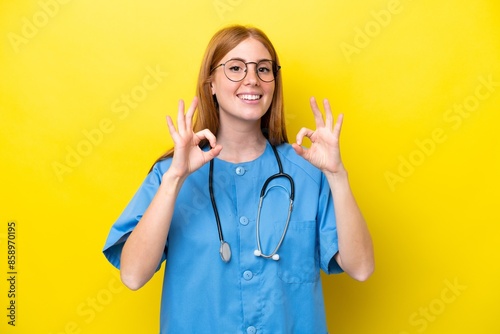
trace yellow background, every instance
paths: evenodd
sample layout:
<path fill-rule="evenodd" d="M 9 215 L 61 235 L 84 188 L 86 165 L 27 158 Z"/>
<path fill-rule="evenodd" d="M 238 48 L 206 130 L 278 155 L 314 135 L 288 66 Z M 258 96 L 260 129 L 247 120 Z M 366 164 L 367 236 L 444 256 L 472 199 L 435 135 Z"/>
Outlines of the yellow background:
<path fill-rule="evenodd" d="M 301 126 L 313 126 L 308 97 L 329 98 L 336 112 L 346 113 L 342 137 L 343 156 L 355 194 L 372 231 L 376 252 L 376 272 L 367 283 L 357 283 L 345 275 L 324 277 L 329 329 L 335 334 L 500 333 L 499 244 L 499 142 L 498 135 L 500 95 L 500 6 L 497 0 L 454 1 L 406 0 L 331 1 L 223 0 L 191 1 L 1 0 L 0 5 L 0 151 L 0 333 L 32 334 L 113 333 L 158 333 L 161 272 L 139 292 L 128 291 L 118 282 L 117 273 L 100 253 L 110 227 L 142 181 L 155 158 L 171 145 L 164 115 L 175 115 L 178 99 L 192 99 L 201 56 L 212 33 L 230 23 L 253 24 L 263 29 L 275 44 L 281 58 L 289 136 L 292 140 Z M 7 326 L 7 222 L 17 223 L 17 327 Z"/>

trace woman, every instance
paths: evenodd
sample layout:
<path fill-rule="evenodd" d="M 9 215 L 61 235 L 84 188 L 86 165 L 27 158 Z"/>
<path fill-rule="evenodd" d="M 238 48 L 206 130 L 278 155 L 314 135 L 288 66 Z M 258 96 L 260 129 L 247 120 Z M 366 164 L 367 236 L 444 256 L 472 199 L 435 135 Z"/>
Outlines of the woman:
<path fill-rule="evenodd" d="M 339 144 L 342 116 L 334 123 L 328 100 L 324 101 L 325 121 L 313 97 L 311 105 L 317 129 L 300 129 L 294 144 L 288 144 L 284 121 L 282 85 L 278 57 L 270 41 L 262 31 L 252 27 L 231 26 L 216 33 L 208 45 L 200 71 L 196 96 L 185 114 L 184 103 L 180 100 L 176 124 L 167 116 L 168 127 L 175 147 L 157 160 L 143 184 L 110 231 L 104 252 L 111 263 L 120 269 L 122 280 L 132 291 L 142 287 L 166 259 L 161 312 L 161 333 L 327 333 L 319 269 L 329 273 L 345 272 L 356 280 L 364 281 L 371 275 L 374 265 L 371 237 L 350 188 L 346 171 L 340 157 Z M 310 149 L 304 149 L 301 145 L 305 136 L 311 140 Z M 193 126 L 192 121 L 195 110 L 199 110 Z"/>

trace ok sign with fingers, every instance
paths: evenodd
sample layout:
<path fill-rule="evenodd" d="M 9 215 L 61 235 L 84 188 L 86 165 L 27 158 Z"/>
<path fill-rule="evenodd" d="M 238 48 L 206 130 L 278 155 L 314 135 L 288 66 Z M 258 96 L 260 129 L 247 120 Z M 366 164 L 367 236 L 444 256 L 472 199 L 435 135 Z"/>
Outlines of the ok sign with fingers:
<path fill-rule="evenodd" d="M 176 175 L 184 178 L 217 156 L 222 149 L 222 145 L 217 145 L 215 135 L 207 129 L 194 133 L 192 126 L 192 119 L 199 100 L 195 97 L 186 113 L 184 113 L 184 100 L 179 101 L 177 120 L 177 130 L 170 116 L 167 116 L 167 122 L 170 134 L 174 142 L 174 153 L 171 166 L 171 170 Z M 211 147 L 209 151 L 203 151 L 198 145 L 202 139 L 207 139 Z"/>
<path fill-rule="evenodd" d="M 342 114 L 339 115 L 335 125 L 330 105 L 327 99 L 324 99 L 323 104 L 326 115 L 326 121 L 325 121 L 314 97 L 309 100 L 313 112 L 316 125 L 316 130 L 312 130 L 304 127 L 298 133 L 296 137 L 296 143 L 293 143 L 292 145 L 296 153 L 324 172 L 325 173 L 336 173 L 344 169 L 340 154 L 339 140 L 343 118 Z M 305 136 L 311 140 L 311 145 L 309 149 L 305 149 L 301 145 Z"/>

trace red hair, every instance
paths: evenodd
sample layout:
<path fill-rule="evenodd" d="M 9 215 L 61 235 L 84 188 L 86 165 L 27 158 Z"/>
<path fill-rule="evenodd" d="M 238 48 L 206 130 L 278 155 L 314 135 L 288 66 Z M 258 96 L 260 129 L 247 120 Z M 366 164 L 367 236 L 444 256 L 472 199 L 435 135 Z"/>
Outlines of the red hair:
<path fill-rule="evenodd" d="M 199 100 L 198 105 L 197 117 L 194 121 L 193 130 L 196 132 L 204 129 L 208 129 L 217 136 L 219 125 L 219 117 L 217 101 L 212 94 L 210 84 L 212 80 L 211 70 L 217 66 L 225 55 L 243 41 L 249 38 L 252 38 L 262 43 L 269 52 L 274 63 L 279 66 L 279 61 L 278 56 L 271 42 L 264 32 L 257 28 L 239 25 L 234 25 L 219 30 L 212 38 L 207 47 L 202 61 L 198 78 L 196 94 Z M 261 128 L 272 145 L 278 145 L 288 141 L 286 132 L 284 112 L 282 80 L 278 72 L 275 79 L 275 89 L 273 98 L 270 106 L 268 110 L 261 119 Z M 172 156 L 174 149 L 172 148 L 157 159 L 155 163 Z M 208 144 L 207 140 L 202 140 L 198 146 L 203 147 Z"/>

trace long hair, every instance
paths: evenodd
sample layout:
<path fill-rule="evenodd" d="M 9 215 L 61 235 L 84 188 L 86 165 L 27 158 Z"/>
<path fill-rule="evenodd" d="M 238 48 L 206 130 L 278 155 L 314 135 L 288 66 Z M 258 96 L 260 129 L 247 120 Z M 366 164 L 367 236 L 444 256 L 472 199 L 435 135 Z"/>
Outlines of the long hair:
<path fill-rule="evenodd" d="M 264 32 L 257 28 L 248 26 L 234 25 L 219 30 L 212 38 L 207 47 L 202 61 L 198 78 L 196 94 L 199 100 L 197 113 L 193 126 L 193 131 L 196 132 L 205 129 L 209 130 L 216 135 L 219 128 L 219 117 L 218 106 L 216 98 L 212 93 L 210 85 L 212 80 L 212 69 L 217 66 L 225 55 L 243 41 L 249 38 L 253 38 L 262 43 L 271 55 L 271 59 L 275 64 L 279 65 L 279 61 L 278 56 L 271 42 Z M 288 141 L 286 132 L 284 112 L 282 79 L 279 70 L 275 77 L 275 88 L 273 98 L 270 106 L 266 113 L 261 117 L 261 128 L 272 145 L 278 145 Z M 157 159 L 155 163 L 173 156 L 174 148 L 171 148 Z M 203 148 L 208 144 L 208 140 L 202 140 L 198 145 Z"/>

